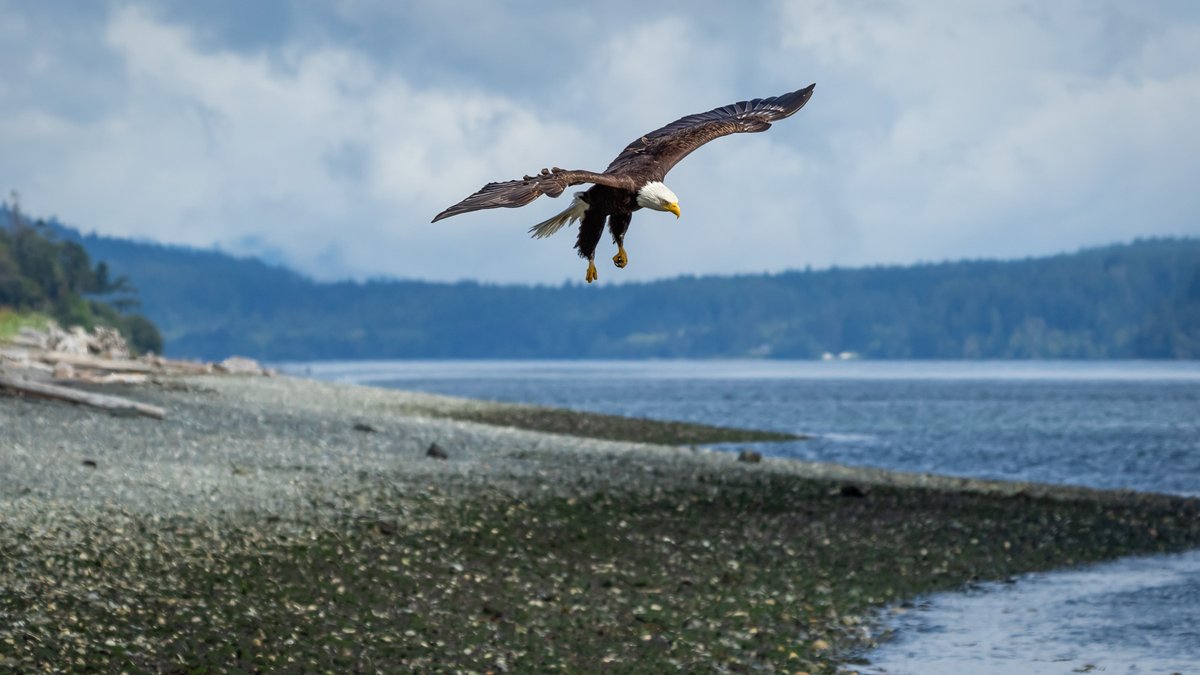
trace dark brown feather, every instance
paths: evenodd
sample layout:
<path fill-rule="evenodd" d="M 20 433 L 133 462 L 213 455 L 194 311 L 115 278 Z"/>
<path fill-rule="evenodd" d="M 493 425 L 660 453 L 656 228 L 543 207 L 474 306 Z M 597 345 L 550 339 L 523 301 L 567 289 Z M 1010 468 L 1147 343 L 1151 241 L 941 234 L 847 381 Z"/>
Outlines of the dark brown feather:
<path fill-rule="evenodd" d="M 584 183 L 591 183 L 632 190 L 636 190 L 640 186 L 634 185 L 631 177 L 618 175 L 605 175 L 583 170 L 564 170 L 556 168 L 552 170 L 544 169 L 538 176 L 526 176 L 522 179 L 488 184 L 472 195 L 438 214 L 432 222 L 463 213 L 484 209 L 503 207 L 519 207 L 531 202 L 543 194 L 553 197 L 559 196 L 567 187 Z"/>
<path fill-rule="evenodd" d="M 717 138 L 735 133 L 761 132 L 771 127 L 771 123 L 791 116 L 806 104 L 815 89 L 815 84 L 781 96 L 739 102 L 716 108 L 707 112 L 689 115 L 645 135 L 627 146 L 606 170 L 605 174 L 637 174 L 645 180 L 662 180 L 672 167 L 699 147 Z"/>

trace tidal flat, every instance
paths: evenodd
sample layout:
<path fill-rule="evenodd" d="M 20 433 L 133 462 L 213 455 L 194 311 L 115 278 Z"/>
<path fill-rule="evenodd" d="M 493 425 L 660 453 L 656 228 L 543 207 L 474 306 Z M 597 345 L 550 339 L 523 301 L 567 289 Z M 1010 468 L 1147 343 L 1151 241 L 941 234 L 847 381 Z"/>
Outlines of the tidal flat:
<path fill-rule="evenodd" d="M 899 611 L 917 595 L 1035 571 L 1200 546 L 1200 502 L 1181 497 L 951 478 L 770 459 L 750 464 L 694 445 L 764 440 L 750 433 L 275 377 L 196 377 L 116 390 L 168 410 L 165 420 L 110 416 L 55 403 L 0 396 L 0 671 L 253 670 L 420 672 L 715 672 L 754 670 L 819 673 L 853 671 L 862 650 L 881 638 L 881 612 Z M 445 458 L 427 455 L 435 443 Z"/>

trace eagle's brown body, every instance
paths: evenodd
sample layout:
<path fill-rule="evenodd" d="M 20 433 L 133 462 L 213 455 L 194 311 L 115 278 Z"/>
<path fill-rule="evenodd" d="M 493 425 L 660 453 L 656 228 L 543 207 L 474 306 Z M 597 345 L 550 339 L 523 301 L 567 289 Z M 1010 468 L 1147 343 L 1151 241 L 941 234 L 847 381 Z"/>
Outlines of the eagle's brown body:
<path fill-rule="evenodd" d="M 807 103 L 815 87 L 811 86 L 780 96 L 740 102 L 682 118 L 631 142 L 602 173 L 581 170 L 543 169 L 538 175 L 505 182 L 490 183 L 474 194 L 437 215 L 433 222 L 458 214 L 489 208 L 524 206 L 543 194 L 556 198 L 572 185 L 592 183 L 593 187 L 576 196 L 584 205 L 575 204 L 554 219 L 535 227 L 535 236 L 547 236 L 569 221 L 581 220 L 576 246 L 581 256 L 589 260 L 588 282 L 596 278 L 592 261 L 606 221 L 619 248 L 619 255 L 613 259 L 619 268 L 625 265 L 623 242 L 633 212 L 644 206 L 680 214 L 677 202 L 665 202 L 653 192 L 660 186 L 659 194 L 674 196 L 661 182 L 672 167 L 703 144 L 728 134 L 765 131 L 774 122 L 792 115 Z"/>

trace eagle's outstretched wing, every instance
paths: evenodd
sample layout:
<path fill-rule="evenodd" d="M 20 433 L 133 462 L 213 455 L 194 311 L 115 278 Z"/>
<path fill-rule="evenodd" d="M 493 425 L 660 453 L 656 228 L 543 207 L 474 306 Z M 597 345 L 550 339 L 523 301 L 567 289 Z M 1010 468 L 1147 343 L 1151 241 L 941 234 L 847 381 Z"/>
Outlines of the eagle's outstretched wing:
<path fill-rule="evenodd" d="M 744 101 L 716 108 L 710 111 L 686 116 L 643 136 L 626 147 L 606 169 L 605 174 L 636 174 L 650 180 L 661 180 L 672 167 L 689 154 L 707 142 L 732 133 L 760 132 L 770 128 L 772 122 L 791 116 L 807 103 L 815 88 L 814 84 L 800 90 L 774 97 Z"/>
<path fill-rule="evenodd" d="M 565 170 L 557 168 L 544 170 L 538 175 L 510 181 L 489 183 L 472 195 L 438 214 L 432 222 L 463 213 L 479 210 L 502 207 L 519 207 L 531 202 L 543 194 L 553 197 L 559 196 L 567 187 L 584 183 L 593 183 L 633 190 L 638 189 L 632 178 L 627 176 L 600 174 L 583 170 Z"/>

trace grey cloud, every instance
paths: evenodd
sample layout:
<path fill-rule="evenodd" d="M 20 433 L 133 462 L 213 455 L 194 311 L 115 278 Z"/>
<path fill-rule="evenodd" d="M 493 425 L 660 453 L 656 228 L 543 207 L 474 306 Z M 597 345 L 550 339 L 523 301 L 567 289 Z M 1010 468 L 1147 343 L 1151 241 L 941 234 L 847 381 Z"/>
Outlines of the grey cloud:
<path fill-rule="evenodd" d="M 601 270 L 602 282 L 663 276 L 1050 252 L 1149 234 L 1200 234 L 1200 206 L 1188 181 L 1200 171 L 1200 134 L 1191 119 L 1200 102 L 1200 11 L 1191 3 L 979 3 L 784 1 L 755 8 L 724 2 L 662 4 L 619 0 L 602 8 L 562 3 L 393 2 L 382 0 L 223 2 L 4 3 L 0 10 L 15 18 L 0 25 L 0 55 L 16 66 L 0 85 L 0 182 L 23 192 L 29 209 L 104 232 L 269 255 L 322 278 L 389 276 L 555 283 L 583 275 L 568 233 L 543 241 L 529 240 L 524 229 L 564 206 L 546 198 L 523 209 L 476 213 L 429 225 L 431 215 L 484 184 L 553 165 L 600 169 L 635 136 L 684 114 L 817 82 L 817 94 L 805 111 L 765 134 L 722 139 L 700 150 L 667 178 L 683 202 L 683 220 L 639 212 L 629 233 L 630 268 Z"/>

